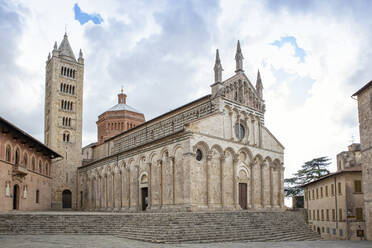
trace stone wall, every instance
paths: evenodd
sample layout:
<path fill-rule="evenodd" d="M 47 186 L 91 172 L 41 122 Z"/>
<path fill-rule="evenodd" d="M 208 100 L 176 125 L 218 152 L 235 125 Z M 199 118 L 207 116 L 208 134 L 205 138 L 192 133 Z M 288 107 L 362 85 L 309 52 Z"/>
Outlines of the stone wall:
<path fill-rule="evenodd" d="M 363 182 L 365 205 L 365 215 L 367 234 L 367 239 L 372 241 L 372 86 L 371 84 L 358 94 L 358 105 L 359 121 L 360 141 L 362 157 L 362 166 Z"/>

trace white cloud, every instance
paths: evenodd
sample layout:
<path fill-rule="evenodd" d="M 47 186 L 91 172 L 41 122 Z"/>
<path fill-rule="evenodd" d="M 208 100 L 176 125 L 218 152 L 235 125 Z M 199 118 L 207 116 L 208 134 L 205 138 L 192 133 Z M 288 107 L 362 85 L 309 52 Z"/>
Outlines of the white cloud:
<path fill-rule="evenodd" d="M 362 11 L 371 11 L 354 8 L 350 13 L 344 9 L 326 8 L 327 4 L 298 11 L 299 6 L 275 8 L 260 1 L 233 1 L 223 0 L 219 3 L 194 1 L 106 1 L 102 2 L 78 1 L 83 12 L 100 14 L 104 20 L 99 26 L 89 22 L 83 25 L 74 19 L 73 7 L 76 1 L 57 2 L 37 0 L 19 5 L 12 3 L 10 11 L 18 13 L 20 19 L 12 21 L 19 33 L 0 33 L 0 40 L 9 42 L 9 48 L 15 49 L 8 59 L 1 55 L 0 64 L 11 66 L 2 70 L 1 86 L 7 88 L 10 94 L 2 94 L 1 102 L 7 108 L 0 108 L 4 116 L 37 137 L 42 139 L 45 60 L 55 41 L 61 42 L 66 23 L 70 42 L 75 53 L 82 47 L 86 60 L 84 90 L 84 145 L 96 139 L 95 123 L 97 116 L 116 103 L 116 95 L 122 84 L 128 94 L 128 103 L 143 111 L 149 119 L 207 93 L 213 80 L 214 49 L 219 48 L 224 70 L 223 77 L 227 78 L 233 74 L 236 40 L 241 39 L 245 71 L 254 85 L 258 68 L 260 69 L 265 89 L 264 96 L 267 104 L 266 123 L 268 127 L 286 147 L 285 156 L 286 176 L 297 170 L 302 163 L 317 156 L 327 155 L 333 158 L 349 144 L 352 135 L 358 135 L 356 102 L 350 98 L 351 94 L 370 78 L 369 69 L 372 57 L 368 15 L 363 15 Z M 301 62 L 295 54 L 295 49 L 289 42 L 279 48 L 270 44 L 284 36 L 296 37 L 297 45 L 306 51 L 305 61 Z M 27 113 L 22 119 L 14 113 Z M 293 96 L 303 100 L 294 104 Z M 6 5 L 0 0 L 0 6 Z"/>

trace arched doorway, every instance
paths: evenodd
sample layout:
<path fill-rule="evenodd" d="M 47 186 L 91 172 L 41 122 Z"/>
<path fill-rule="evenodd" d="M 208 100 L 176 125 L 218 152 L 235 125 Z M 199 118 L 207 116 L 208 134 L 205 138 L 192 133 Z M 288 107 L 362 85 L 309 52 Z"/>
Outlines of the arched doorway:
<path fill-rule="evenodd" d="M 19 209 L 19 187 L 16 183 L 13 188 L 13 209 L 15 210 Z"/>
<path fill-rule="evenodd" d="M 72 204 L 71 205 L 72 199 L 71 195 L 72 195 L 70 190 L 64 190 L 62 193 L 62 208 L 71 208 Z"/>

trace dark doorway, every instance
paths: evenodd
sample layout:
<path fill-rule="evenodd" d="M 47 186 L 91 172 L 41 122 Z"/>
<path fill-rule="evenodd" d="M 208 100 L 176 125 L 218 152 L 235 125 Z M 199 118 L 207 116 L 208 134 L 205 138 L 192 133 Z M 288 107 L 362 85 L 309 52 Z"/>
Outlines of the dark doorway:
<path fill-rule="evenodd" d="M 247 184 L 245 183 L 239 183 L 239 203 L 242 209 L 247 209 Z"/>
<path fill-rule="evenodd" d="M 71 191 L 69 190 L 64 190 L 62 193 L 62 208 L 71 208 L 72 197 L 71 196 Z"/>
<path fill-rule="evenodd" d="M 321 234 L 320 228 L 318 226 L 317 230 L 318 234 Z"/>
<path fill-rule="evenodd" d="M 13 209 L 15 210 L 19 209 L 19 187 L 16 183 L 16 185 L 14 185 L 13 190 Z"/>
<path fill-rule="evenodd" d="M 142 203 L 142 211 L 145 211 L 148 206 L 148 188 L 146 187 L 142 188 L 141 187 Z"/>

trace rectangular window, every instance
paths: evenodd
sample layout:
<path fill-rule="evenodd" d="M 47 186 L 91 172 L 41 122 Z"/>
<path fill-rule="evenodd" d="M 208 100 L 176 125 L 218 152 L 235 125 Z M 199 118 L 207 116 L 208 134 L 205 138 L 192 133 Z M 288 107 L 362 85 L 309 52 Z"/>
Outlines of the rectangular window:
<path fill-rule="evenodd" d="M 312 199 L 314 200 L 315 199 L 314 194 L 314 188 L 312 191 Z"/>
<path fill-rule="evenodd" d="M 318 188 L 316 190 L 316 199 L 319 199 Z"/>
<path fill-rule="evenodd" d="M 340 207 L 339 212 L 339 217 L 338 215 L 339 221 L 342 221 L 342 210 Z"/>
<path fill-rule="evenodd" d="M 325 228 L 323 226 L 322 228 L 322 233 L 326 232 L 325 231 Z"/>
<path fill-rule="evenodd" d="M 342 236 L 343 236 L 343 229 L 339 229 L 339 235 Z"/>
<path fill-rule="evenodd" d="M 333 235 L 336 235 L 336 230 L 337 229 L 333 228 Z"/>
<path fill-rule="evenodd" d="M 332 221 L 335 221 L 336 220 L 335 215 L 335 209 L 332 209 Z"/>
<path fill-rule="evenodd" d="M 328 186 L 325 186 L 325 196 L 328 197 Z"/>
<path fill-rule="evenodd" d="M 328 226 L 327 228 L 327 232 L 329 235 L 330 231 L 330 228 Z"/>
<path fill-rule="evenodd" d="M 322 208 L 321 213 L 321 220 L 324 221 L 324 210 Z"/>
<path fill-rule="evenodd" d="M 331 184 L 331 195 L 334 196 L 334 186 L 335 185 Z"/>
<path fill-rule="evenodd" d="M 323 198 L 323 187 L 321 187 L 320 190 L 320 197 Z"/>
<path fill-rule="evenodd" d="M 326 220 L 329 221 L 329 209 L 327 209 L 326 212 Z"/>
<path fill-rule="evenodd" d="M 36 202 L 38 205 L 39 201 L 39 190 L 36 190 Z"/>
<path fill-rule="evenodd" d="M 338 193 L 340 196 L 342 192 L 341 189 L 341 184 L 339 181 L 338 186 Z"/>
<path fill-rule="evenodd" d="M 319 222 L 320 219 L 319 210 L 317 210 L 317 219 Z"/>
<path fill-rule="evenodd" d="M 308 213 L 309 217 L 308 215 L 310 221 L 311 219 L 311 210 L 309 210 Z"/>
<path fill-rule="evenodd" d="M 363 209 L 361 208 L 356 208 L 355 212 L 356 210 L 356 220 L 358 221 L 362 221 L 363 219 Z"/>
<path fill-rule="evenodd" d="M 355 179 L 354 184 L 355 193 L 361 193 L 362 192 L 361 185 L 361 181 L 360 180 L 356 180 Z"/>
<path fill-rule="evenodd" d="M 315 210 L 313 210 L 313 220 L 316 220 Z"/>

